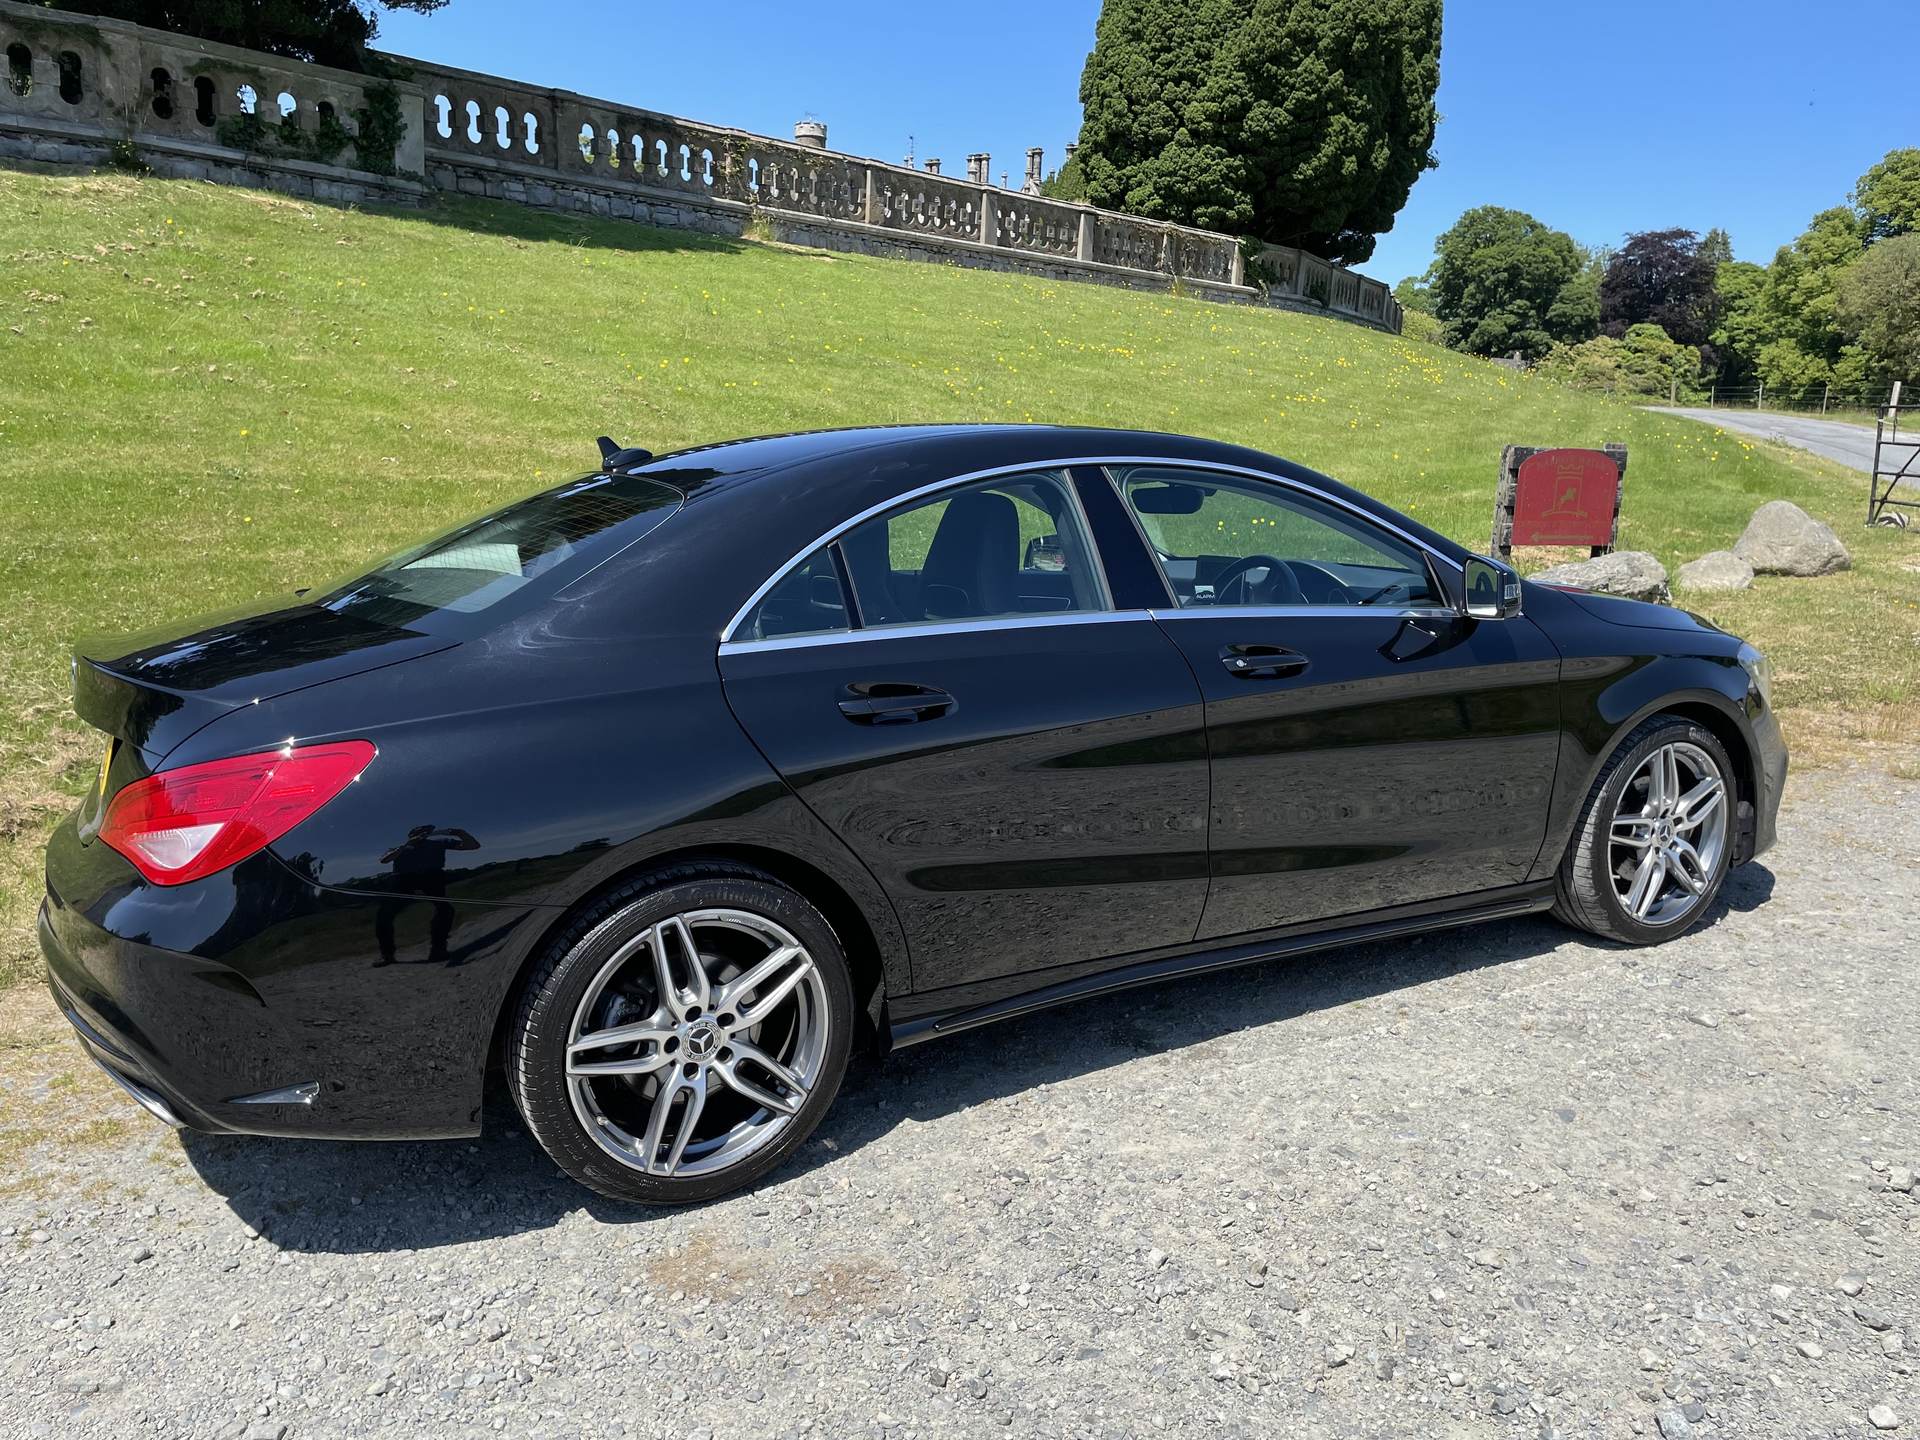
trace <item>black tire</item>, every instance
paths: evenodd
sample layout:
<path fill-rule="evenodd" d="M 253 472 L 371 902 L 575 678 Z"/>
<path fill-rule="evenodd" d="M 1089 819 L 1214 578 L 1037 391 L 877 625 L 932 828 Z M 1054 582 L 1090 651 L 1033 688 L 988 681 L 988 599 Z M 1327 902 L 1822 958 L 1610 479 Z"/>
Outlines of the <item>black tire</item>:
<path fill-rule="evenodd" d="M 1685 933 L 1710 911 L 1725 880 L 1734 848 L 1735 772 L 1725 749 L 1711 731 L 1678 715 L 1658 714 L 1641 723 L 1621 741 L 1595 778 L 1556 874 L 1554 914 L 1569 925 L 1628 945 L 1655 945 Z M 1685 914 L 1663 924 L 1648 924 L 1631 915 L 1617 892 L 1609 864 L 1609 830 L 1625 789 L 1649 754 L 1674 742 L 1683 742 L 1703 752 L 1717 767 L 1725 793 L 1721 803 L 1726 807 L 1729 827 L 1704 892 Z"/>
<path fill-rule="evenodd" d="M 685 1204 L 707 1200 L 749 1185 L 780 1165 L 806 1140 L 833 1101 L 844 1078 L 855 1021 L 851 978 L 843 947 L 825 917 L 800 894 L 763 873 L 728 863 L 687 863 L 640 875 L 597 903 L 566 929 L 525 981 L 508 1039 L 506 1065 L 509 1088 L 528 1130 L 557 1165 L 579 1182 L 609 1199 L 654 1204 Z M 803 1102 L 772 1140 L 727 1168 L 696 1176 L 650 1174 L 615 1157 L 593 1137 L 575 1106 L 565 1066 L 571 1026 L 580 1003 L 609 959 L 656 923 L 679 913 L 714 908 L 744 911 L 780 925 L 806 948 L 823 983 L 827 1029 L 818 1077 Z"/>

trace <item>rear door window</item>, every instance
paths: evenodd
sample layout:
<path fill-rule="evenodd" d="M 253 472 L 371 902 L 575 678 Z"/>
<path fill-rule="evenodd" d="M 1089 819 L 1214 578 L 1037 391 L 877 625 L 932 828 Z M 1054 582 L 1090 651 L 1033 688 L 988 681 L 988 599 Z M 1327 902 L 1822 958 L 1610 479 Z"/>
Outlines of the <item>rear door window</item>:
<path fill-rule="evenodd" d="M 1092 611 L 1108 608 L 1104 584 L 1073 493 L 1061 472 L 1040 471 L 1006 477 L 942 494 L 855 527 L 840 542 L 853 583 L 861 623 L 866 626 L 940 622 Z"/>

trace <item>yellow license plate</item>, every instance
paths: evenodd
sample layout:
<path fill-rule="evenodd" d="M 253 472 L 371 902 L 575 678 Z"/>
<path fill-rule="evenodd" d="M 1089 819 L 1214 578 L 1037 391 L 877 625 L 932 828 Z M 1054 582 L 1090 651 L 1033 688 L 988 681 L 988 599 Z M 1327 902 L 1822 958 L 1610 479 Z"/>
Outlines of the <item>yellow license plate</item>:
<path fill-rule="evenodd" d="M 98 798 L 104 800 L 107 794 L 108 776 L 117 741 L 115 738 L 109 736 L 101 764 L 98 779 Z"/>

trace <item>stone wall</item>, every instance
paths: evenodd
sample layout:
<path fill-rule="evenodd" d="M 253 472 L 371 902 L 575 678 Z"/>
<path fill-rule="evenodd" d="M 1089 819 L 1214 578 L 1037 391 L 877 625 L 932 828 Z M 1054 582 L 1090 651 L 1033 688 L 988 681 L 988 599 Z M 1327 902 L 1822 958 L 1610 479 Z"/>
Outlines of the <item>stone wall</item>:
<path fill-rule="evenodd" d="M 380 80 L 108 20 L 80 17 L 0 0 L 0 158 L 46 165 L 94 165 L 128 143 L 155 172 L 265 187 L 328 201 L 418 204 L 440 190 L 723 235 L 754 233 L 821 248 L 923 260 L 1315 311 L 1398 333 L 1401 312 L 1384 285 L 1296 250 L 1267 246 L 1250 277 L 1235 238 L 696 122 L 595 98 L 396 56 L 384 57 L 398 80 Z"/>

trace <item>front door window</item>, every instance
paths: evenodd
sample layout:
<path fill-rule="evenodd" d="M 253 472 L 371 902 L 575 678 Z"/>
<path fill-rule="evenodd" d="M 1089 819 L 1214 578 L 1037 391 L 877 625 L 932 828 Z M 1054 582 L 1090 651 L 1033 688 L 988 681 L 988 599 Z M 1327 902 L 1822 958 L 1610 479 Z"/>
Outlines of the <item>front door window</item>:
<path fill-rule="evenodd" d="M 1275 486 L 1180 469 L 1134 466 L 1115 475 L 1181 607 L 1369 606 L 1394 609 L 1443 606 L 1421 550 L 1358 517 Z"/>

